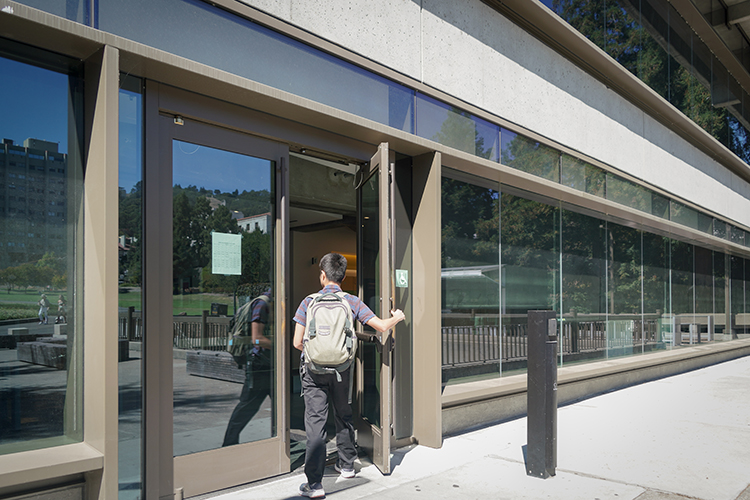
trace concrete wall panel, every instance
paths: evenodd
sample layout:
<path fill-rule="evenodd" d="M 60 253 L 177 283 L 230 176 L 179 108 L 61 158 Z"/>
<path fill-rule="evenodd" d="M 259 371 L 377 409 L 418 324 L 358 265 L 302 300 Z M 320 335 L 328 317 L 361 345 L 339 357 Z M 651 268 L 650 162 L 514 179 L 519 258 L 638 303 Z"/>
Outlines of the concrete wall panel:
<path fill-rule="evenodd" d="M 339 45 L 414 78 L 420 78 L 420 4 L 407 0 L 383 0 L 375 2 L 364 0 L 314 0 L 241 0 L 248 4 Z"/>

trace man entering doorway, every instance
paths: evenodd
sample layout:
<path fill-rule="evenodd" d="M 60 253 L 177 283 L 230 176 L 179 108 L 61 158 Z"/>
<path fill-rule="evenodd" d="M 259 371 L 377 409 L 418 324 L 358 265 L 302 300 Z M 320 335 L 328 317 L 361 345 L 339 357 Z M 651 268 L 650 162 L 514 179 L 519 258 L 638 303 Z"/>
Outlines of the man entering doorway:
<path fill-rule="evenodd" d="M 305 467 L 307 482 L 300 486 L 300 495 L 312 498 L 323 498 L 325 494 L 322 484 L 326 457 L 326 425 L 329 401 L 333 405 L 338 453 L 336 468 L 344 478 L 354 477 L 354 461 L 357 455 L 354 441 L 355 437 L 349 395 L 351 367 L 340 373 L 340 379 L 333 373 L 319 374 L 305 369 L 304 354 L 301 366 L 301 381 L 305 407 L 304 417 L 307 441 Z M 345 276 L 347 265 L 346 258 L 337 253 L 330 253 L 322 257 L 319 264 L 320 272 L 321 293 L 334 293 L 341 292 L 341 284 Z M 361 323 L 369 326 L 380 332 L 386 332 L 405 318 L 404 313 L 398 309 L 391 311 L 391 318 L 379 319 L 358 297 L 347 294 L 345 298 L 352 311 L 352 316 Z M 302 351 L 308 310 L 312 297 L 308 296 L 301 303 L 294 317 L 296 323 L 293 344 L 295 348 Z"/>

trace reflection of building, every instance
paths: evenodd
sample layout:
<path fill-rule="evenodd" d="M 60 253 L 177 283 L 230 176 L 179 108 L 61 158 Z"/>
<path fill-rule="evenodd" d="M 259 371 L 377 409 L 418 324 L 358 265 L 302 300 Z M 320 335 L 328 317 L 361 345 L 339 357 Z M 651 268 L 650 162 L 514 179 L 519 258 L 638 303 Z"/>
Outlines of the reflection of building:
<path fill-rule="evenodd" d="M 52 251 L 59 256 L 65 255 L 66 191 L 66 177 L 67 155 L 58 152 L 58 144 L 28 137 L 23 146 L 15 145 L 11 139 L 4 139 L 0 151 L 0 214 L 5 222 L 0 238 L 0 267 L 6 267 L 40 259 L 44 253 Z"/>
<path fill-rule="evenodd" d="M 212 210 L 216 210 L 219 206 L 226 206 L 226 200 L 220 200 L 212 196 L 206 196 L 209 202 L 209 206 L 210 206 Z"/>
<path fill-rule="evenodd" d="M 269 213 L 245 217 L 237 219 L 237 223 L 243 232 L 250 232 L 259 231 L 263 233 L 268 233 L 268 229 L 271 223 L 271 214 Z"/>

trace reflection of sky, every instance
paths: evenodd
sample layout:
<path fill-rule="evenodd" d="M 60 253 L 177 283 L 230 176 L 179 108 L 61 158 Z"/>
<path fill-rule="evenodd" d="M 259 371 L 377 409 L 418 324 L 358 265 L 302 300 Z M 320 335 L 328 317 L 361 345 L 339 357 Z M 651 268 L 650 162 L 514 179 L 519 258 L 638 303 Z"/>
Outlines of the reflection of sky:
<path fill-rule="evenodd" d="M 270 190 L 271 161 L 180 141 L 173 140 L 173 184 L 184 188 L 191 185 L 213 191 L 217 189 L 221 192 L 231 193 L 235 191 Z"/>
<path fill-rule="evenodd" d="M 68 153 L 67 137 L 68 133 L 68 76 L 63 74 L 21 63 L 0 57 L 0 95 L 3 101 L 0 123 L 0 139 L 12 139 L 16 145 L 23 145 L 24 139 L 33 138 L 58 143 L 58 152 Z"/>
<path fill-rule="evenodd" d="M 142 98 L 140 94 L 121 89 L 119 96 L 119 186 L 123 188 L 129 193 L 142 176 L 142 115 L 141 108 Z"/>

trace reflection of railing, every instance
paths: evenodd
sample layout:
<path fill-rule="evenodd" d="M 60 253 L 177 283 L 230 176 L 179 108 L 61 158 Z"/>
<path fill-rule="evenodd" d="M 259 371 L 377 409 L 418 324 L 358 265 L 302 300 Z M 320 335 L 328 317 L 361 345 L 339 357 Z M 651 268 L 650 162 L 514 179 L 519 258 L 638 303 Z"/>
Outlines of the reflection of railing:
<path fill-rule="evenodd" d="M 179 349 L 225 350 L 229 331 L 230 317 L 217 317 L 209 316 L 207 311 L 203 311 L 202 316 L 173 316 L 173 345 Z M 118 330 L 119 338 L 131 341 L 143 341 L 142 315 L 140 311 L 136 311 L 131 307 L 119 313 Z"/>
<path fill-rule="evenodd" d="M 142 341 L 143 336 L 142 319 L 141 311 L 136 311 L 134 307 L 130 306 L 126 311 L 120 311 L 118 318 L 118 335 L 121 340 L 136 341 Z"/>
<path fill-rule="evenodd" d="M 203 311 L 202 317 L 192 316 L 175 316 L 173 323 L 173 341 L 175 347 L 182 349 L 221 350 L 226 348 L 227 340 L 229 333 L 229 329 L 230 317 L 213 317 L 208 315 L 208 311 Z"/>
<path fill-rule="evenodd" d="M 682 315 L 661 317 L 656 315 L 611 315 L 605 320 L 571 314 L 564 316 L 559 332 L 560 337 L 558 345 L 563 357 L 571 359 L 602 356 L 607 354 L 622 355 L 637 349 L 649 350 L 662 347 L 666 344 L 677 345 L 681 344 L 706 342 L 728 337 L 715 333 L 718 321 L 710 315 Z M 442 364 L 444 368 L 473 365 L 525 361 L 527 357 L 527 326 L 524 315 L 515 315 L 513 322 L 497 326 L 446 326 L 441 328 L 442 342 Z M 452 315 L 449 319 L 456 320 L 458 315 Z M 745 319 L 737 317 L 736 324 Z M 679 332 L 676 336 L 671 332 Z"/>

